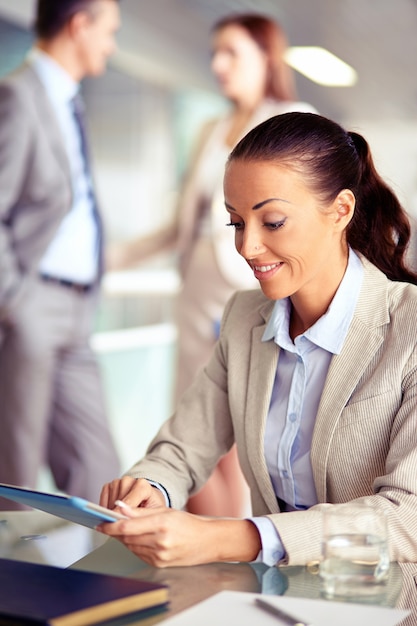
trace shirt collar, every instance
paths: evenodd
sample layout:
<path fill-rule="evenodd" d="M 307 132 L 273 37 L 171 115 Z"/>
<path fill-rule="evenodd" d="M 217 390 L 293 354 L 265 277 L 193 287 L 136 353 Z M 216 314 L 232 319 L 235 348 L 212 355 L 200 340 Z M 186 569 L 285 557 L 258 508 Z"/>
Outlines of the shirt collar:
<path fill-rule="evenodd" d="M 27 58 L 28 61 L 36 72 L 44 87 L 50 99 L 59 105 L 66 104 L 79 92 L 79 84 L 73 80 L 66 70 L 49 55 L 38 48 L 34 46 L 29 52 Z"/>
<path fill-rule="evenodd" d="M 363 275 L 363 267 L 359 258 L 352 249 L 349 249 L 349 257 L 346 271 L 337 291 L 327 311 L 313 326 L 306 330 L 303 335 L 316 345 L 334 354 L 339 354 L 341 350 L 351 323 L 361 287 Z M 291 306 L 290 297 L 275 301 L 274 307 L 263 334 L 262 341 L 274 340 L 280 346 L 285 348 L 291 340 L 289 336 L 289 329 Z"/>

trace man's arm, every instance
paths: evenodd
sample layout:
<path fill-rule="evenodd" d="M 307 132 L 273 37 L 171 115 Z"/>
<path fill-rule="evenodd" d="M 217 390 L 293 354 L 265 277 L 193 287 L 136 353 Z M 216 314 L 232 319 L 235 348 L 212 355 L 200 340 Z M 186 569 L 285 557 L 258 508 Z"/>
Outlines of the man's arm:
<path fill-rule="evenodd" d="M 0 238 L 0 312 L 18 290 L 22 279 L 21 273 L 13 246 L 11 231 L 11 223 L 14 217 L 13 213 L 17 207 L 20 200 L 30 157 L 30 134 L 29 121 L 25 109 L 22 95 L 7 82 L 0 85 Z"/>

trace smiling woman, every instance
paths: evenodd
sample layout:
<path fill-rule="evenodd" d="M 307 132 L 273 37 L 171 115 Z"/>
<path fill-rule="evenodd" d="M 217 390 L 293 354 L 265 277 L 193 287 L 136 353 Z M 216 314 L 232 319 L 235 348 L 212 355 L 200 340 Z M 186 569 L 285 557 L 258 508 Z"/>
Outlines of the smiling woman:
<path fill-rule="evenodd" d="M 297 326 L 298 335 L 303 332 L 325 313 L 340 283 L 346 268 L 348 253 L 347 243 L 343 233 L 353 215 L 355 200 L 351 190 L 342 190 L 328 208 L 322 210 L 322 203 L 312 194 L 299 173 L 287 167 L 268 162 L 254 162 L 242 160 L 232 160 L 227 169 L 225 184 L 226 205 L 231 217 L 230 225 L 236 229 L 235 238 L 237 250 L 247 261 L 266 296 L 274 300 L 291 296 L 299 302 L 301 310 L 296 307 L 297 314 L 292 316 L 292 322 L 303 319 L 303 328 Z"/>
<path fill-rule="evenodd" d="M 226 205 L 235 233 L 237 249 L 250 266 L 262 289 L 236 293 L 227 304 L 213 357 L 181 400 L 174 416 L 164 424 L 143 458 L 123 477 L 104 486 L 100 503 L 114 508 L 119 500 L 130 519 L 102 526 L 102 531 L 123 541 L 137 555 L 157 566 L 194 564 L 212 561 L 249 561 L 259 558 L 269 565 L 280 563 L 305 564 L 320 557 L 322 511 L 326 507 L 359 500 L 387 513 L 391 560 L 416 561 L 417 507 L 417 331 L 415 320 L 417 301 L 417 276 L 405 267 L 404 256 L 409 238 L 409 224 L 398 200 L 376 172 L 366 140 L 315 114 L 290 113 L 268 119 L 247 134 L 230 154 L 224 184 Z M 254 517 L 239 520 L 206 518 L 181 511 L 189 495 L 206 482 L 215 464 L 235 442 L 251 495 Z"/>
<path fill-rule="evenodd" d="M 403 256 L 410 237 L 410 227 L 406 216 L 397 199 L 376 172 L 367 143 L 359 134 L 346 132 L 335 123 L 314 114 L 300 115 L 288 114 L 279 116 L 258 126 L 235 149 L 230 156 L 225 178 L 225 201 L 234 227 L 236 248 L 249 264 L 265 295 L 274 300 L 291 297 L 292 307 L 289 333 L 292 339 L 312 326 L 327 310 L 340 284 L 346 269 L 350 246 L 370 260 L 392 279 L 416 282 L 415 275 L 405 267 Z"/>

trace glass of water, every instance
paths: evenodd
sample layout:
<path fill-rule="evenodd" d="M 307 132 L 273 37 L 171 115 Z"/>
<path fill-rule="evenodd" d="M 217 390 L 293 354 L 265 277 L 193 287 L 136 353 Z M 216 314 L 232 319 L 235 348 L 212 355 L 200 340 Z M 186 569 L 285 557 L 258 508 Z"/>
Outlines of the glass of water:
<path fill-rule="evenodd" d="M 388 536 L 386 515 L 382 512 L 367 504 L 351 502 L 339 505 L 330 505 L 323 510 L 322 558 L 319 569 L 323 594 L 328 597 L 378 596 L 385 593 L 384 586 L 388 577 L 390 561 L 388 543 Z"/>

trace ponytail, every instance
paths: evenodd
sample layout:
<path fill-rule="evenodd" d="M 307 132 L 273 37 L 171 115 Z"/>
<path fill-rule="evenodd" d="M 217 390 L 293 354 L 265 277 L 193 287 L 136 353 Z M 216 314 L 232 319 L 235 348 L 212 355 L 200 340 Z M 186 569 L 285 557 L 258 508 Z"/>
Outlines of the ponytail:
<path fill-rule="evenodd" d="M 417 274 L 406 267 L 405 256 L 411 233 L 409 220 L 397 197 L 376 171 L 369 146 L 362 136 L 354 132 L 348 132 L 348 136 L 352 141 L 359 158 L 360 176 L 355 195 L 356 203 L 354 215 L 347 229 L 347 240 L 350 246 L 361 253 L 391 279 L 417 284 Z"/>

